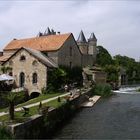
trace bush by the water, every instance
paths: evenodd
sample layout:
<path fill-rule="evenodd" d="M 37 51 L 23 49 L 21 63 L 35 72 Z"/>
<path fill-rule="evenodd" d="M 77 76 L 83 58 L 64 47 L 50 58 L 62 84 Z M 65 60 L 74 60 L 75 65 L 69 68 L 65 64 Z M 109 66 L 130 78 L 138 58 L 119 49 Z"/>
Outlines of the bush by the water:
<path fill-rule="evenodd" d="M 93 94 L 98 95 L 105 97 L 107 97 L 111 95 L 111 86 L 108 84 L 98 84 L 94 86 L 93 90 Z"/>
<path fill-rule="evenodd" d="M 12 139 L 12 137 L 9 131 L 8 133 L 8 129 L 7 131 L 6 128 L 3 126 L 0 126 L 0 139 Z"/>

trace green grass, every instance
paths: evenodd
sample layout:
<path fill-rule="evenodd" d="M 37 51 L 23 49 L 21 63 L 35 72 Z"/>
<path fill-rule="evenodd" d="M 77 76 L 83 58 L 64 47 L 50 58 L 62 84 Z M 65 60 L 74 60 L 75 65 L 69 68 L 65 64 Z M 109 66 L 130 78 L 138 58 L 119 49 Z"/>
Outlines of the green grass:
<path fill-rule="evenodd" d="M 24 116 L 23 117 L 24 111 L 15 112 L 15 120 L 12 121 L 12 123 L 23 122 L 29 120 L 31 116 L 32 116 L 39 113 L 38 111 L 39 107 L 40 106 L 35 106 L 28 109 L 30 110 L 28 115 Z M 60 107 L 63 103 L 64 102 L 58 102 L 57 99 L 54 100 L 47 103 L 45 103 L 41 106 L 50 106 L 56 108 Z M 9 115 L 3 115 L 5 116 L 0 116 L 0 121 L 9 123 L 11 121 L 9 119 Z"/>
<path fill-rule="evenodd" d="M 20 107 L 34 103 L 39 102 L 43 100 L 51 98 L 57 96 L 64 94 L 62 93 L 50 93 L 48 94 L 42 94 L 38 97 L 30 100 L 26 102 L 19 104 L 16 106 L 15 107 L 15 108 Z M 0 109 L 0 112 L 3 112 L 8 111 L 8 107 L 6 108 Z"/>
<path fill-rule="evenodd" d="M 51 93 L 47 94 L 42 94 L 38 97 L 30 100 L 24 103 L 18 105 L 15 107 L 19 107 L 27 105 L 34 103 L 39 102 L 43 100 L 51 98 L 57 96 L 64 94 L 62 93 Z"/>

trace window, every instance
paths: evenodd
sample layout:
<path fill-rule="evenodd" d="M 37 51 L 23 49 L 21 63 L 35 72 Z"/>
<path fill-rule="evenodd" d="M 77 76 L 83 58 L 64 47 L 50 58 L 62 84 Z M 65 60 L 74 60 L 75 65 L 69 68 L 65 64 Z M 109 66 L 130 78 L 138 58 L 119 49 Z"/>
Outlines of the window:
<path fill-rule="evenodd" d="M 26 59 L 24 55 L 23 54 L 20 58 L 20 61 L 25 61 Z"/>
<path fill-rule="evenodd" d="M 37 83 L 37 73 L 33 73 L 32 79 L 32 83 L 35 84 Z"/>
<path fill-rule="evenodd" d="M 33 66 L 37 66 L 38 64 L 38 63 L 35 59 L 32 64 Z"/>
<path fill-rule="evenodd" d="M 25 81 L 25 75 L 22 71 L 19 76 L 19 85 L 20 87 L 24 87 Z"/>
<path fill-rule="evenodd" d="M 72 47 L 70 47 L 70 56 L 72 56 Z"/>

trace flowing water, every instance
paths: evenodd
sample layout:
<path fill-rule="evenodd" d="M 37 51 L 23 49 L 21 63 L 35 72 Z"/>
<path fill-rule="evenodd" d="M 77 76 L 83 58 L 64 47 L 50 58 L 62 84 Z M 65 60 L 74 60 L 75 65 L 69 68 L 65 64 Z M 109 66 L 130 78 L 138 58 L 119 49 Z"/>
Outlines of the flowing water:
<path fill-rule="evenodd" d="M 125 89 L 120 89 L 120 91 L 116 91 L 116 94 L 109 98 L 103 99 L 103 98 L 98 101 L 95 105 L 94 107 L 88 108 L 84 108 L 79 111 L 74 118 L 69 121 L 54 137 L 56 139 L 108 139 L 140 139 L 140 93 L 136 92 L 136 88 L 123 88 Z"/>

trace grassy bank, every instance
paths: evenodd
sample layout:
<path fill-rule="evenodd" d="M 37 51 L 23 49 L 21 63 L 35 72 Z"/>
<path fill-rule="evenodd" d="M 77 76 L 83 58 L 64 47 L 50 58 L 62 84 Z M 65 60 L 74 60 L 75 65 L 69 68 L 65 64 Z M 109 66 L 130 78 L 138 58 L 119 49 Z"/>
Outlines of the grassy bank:
<path fill-rule="evenodd" d="M 15 107 L 15 108 L 20 107 L 31 104 L 42 101 L 43 100 L 47 99 L 58 96 L 63 94 L 65 93 L 50 93 L 48 94 L 41 94 L 39 97 L 29 100 L 26 102 L 19 104 L 16 106 Z M 7 111 L 8 111 L 8 107 L 2 109 L 0 109 L 0 112 Z"/>
<path fill-rule="evenodd" d="M 21 111 L 15 112 L 15 119 L 11 122 L 13 123 L 22 122 L 27 120 L 31 118 L 28 118 L 34 115 L 39 113 L 39 106 L 35 106 L 30 108 L 29 109 L 29 115 L 28 113 L 25 117 L 24 115 L 24 111 Z M 48 106 L 56 108 L 60 107 L 64 102 L 58 102 L 57 98 L 56 100 L 51 101 L 47 103 L 45 103 L 41 106 L 43 107 Z M 9 122 L 10 120 L 9 119 L 9 115 L 3 115 L 5 116 L 0 116 L 0 121 L 5 122 Z M 37 102 L 39 101 L 38 99 Z"/>

